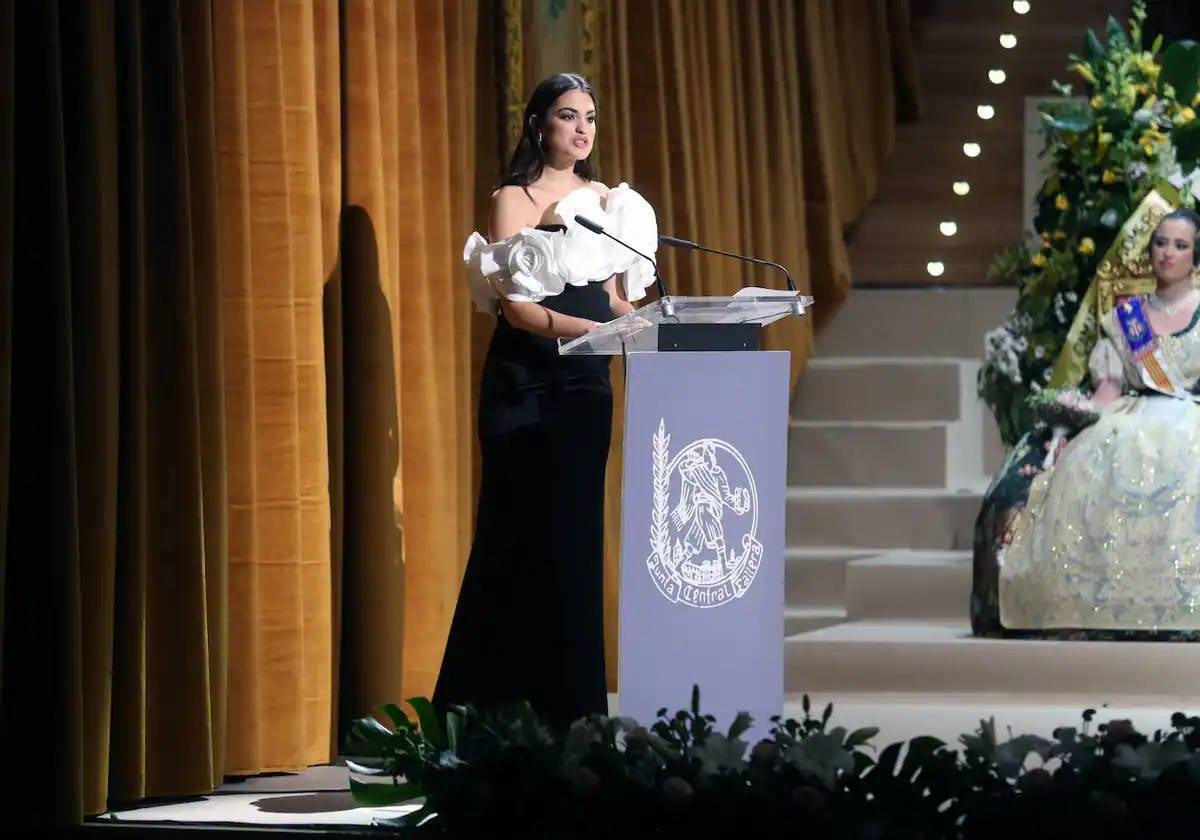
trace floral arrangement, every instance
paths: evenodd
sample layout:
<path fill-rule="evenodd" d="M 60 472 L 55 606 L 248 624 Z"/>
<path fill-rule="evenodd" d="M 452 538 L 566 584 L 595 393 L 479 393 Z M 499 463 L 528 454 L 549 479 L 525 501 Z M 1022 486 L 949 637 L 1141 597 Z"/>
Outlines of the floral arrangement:
<path fill-rule="evenodd" d="M 1051 427 L 1060 427 L 1072 435 L 1095 422 L 1099 417 L 1099 410 L 1089 397 L 1078 389 L 1062 389 L 1046 388 L 1030 396 L 1027 402 L 1036 421 Z"/>
<path fill-rule="evenodd" d="M 1069 71 L 1080 78 L 1083 90 L 1076 93 L 1072 84 L 1053 83 L 1062 97 L 1083 97 L 1048 104 L 1042 108 L 1044 155 L 1052 161 L 1051 173 L 1038 193 L 1033 242 L 1025 241 L 997 254 L 987 273 L 990 281 L 1018 286 L 1018 302 L 1007 320 L 985 336 L 985 357 L 978 381 L 978 392 L 994 413 L 1005 444 L 1012 445 L 1034 424 L 1034 413 L 1027 399 L 1044 388 L 1099 261 L 1111 246 L 1121 225 L 1157 183 L 1168 182 L 1178 189 L 1183 203 L 1194 207 L 1200 192 L 1200 124 L 1195 115 L 1200 105 L 1200 44 L 1177 42 L 1162 52 L 1161 37 L 1147 48 L 1142 44 L 1142 28 L 1146 15 L 1144 0 L 1135 0 L 1127 29 L 1110 17 L 1104 44 L 1091 29 L 1086 33 L 1083 55 L 1070 55 Z"/>
<path fill-rule="evenodd" d="M 561 735 L 545 727 L 527 703 L 485 713 L 458 706 L 442 717 L 423 699 L 410 701 L 419 718 L 415 723 L 393 704 L 382 708 L 393 729 L 368 716 L 352 724 L 345 750 L 352 773 L 391 777 L 390 783 L 350 782 L 354 797 L 360 804 L 379 807 L 424 798 L 421 807 L 399 818 L 377 821 L 392 828 L 439 836 L 613 837 L 687 834 L 693 838 L 802 836 L 806 837 L 971 838 L 1025 836 L 1034 825 L 1042 837 L 1191 837 L 1200 823 L 1200 717 L 1174 714 L 1167 729 L 1146 737 L 1124 719 L 1093 726 L 1095 710 L 1085 710 L 1081 728 L 1058 728 L 1049 739 L 1028 734 L 1000 739 L 993 720 L 984 721 L 954 749 L 934 737 L 920 737 L 876 751 L 872 743 L 879 730 L 831 727 L 832 706 L 815 716 L 805 696 L 802 720 L 772 718 L 771 734 L 751 747 L 745 736 L 753 722 L 744 712 L 723 732 L 701 710 L 696 690 L 689 709 L 670 714 L 663 708 L 649 729 L 630 719 L 593 716 L 578 721 Z"/>

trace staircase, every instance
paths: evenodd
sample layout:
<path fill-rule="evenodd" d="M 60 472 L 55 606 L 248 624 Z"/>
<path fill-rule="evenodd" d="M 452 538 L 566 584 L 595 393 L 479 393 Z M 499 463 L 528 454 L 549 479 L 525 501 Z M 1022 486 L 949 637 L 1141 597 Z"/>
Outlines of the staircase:
<path fill-rule="evenodd" d="M 1026 130 L 1026 96 L 1054 96 L 1051 80 L 1069 81 L 1068 55 L 1080 51 L 1085 28 L 1092 27 L 1102 34 L 1109 14 L 1124 22 L 1129 13 L 1130 0 L 1034 0 L 1027 15 L 1017 14 L 1008 0 L 956 0 L 936 3 L 936 11 L 922 22 L 916 57 L 923 107 L 920 119 L 898 127 L 894 152 L 870 205 L 849 232 L 850 271 L 857 284 L 904 286 L 926 276 L 926 263 L 940 259 L 946 269 L 937 282 L 945 286 L 985 284 L 986 269 L 996 252 L 1020 240 L 1023 233 Z M 978 157 L 966 158 L 961 145 L 970 140 L 983 147 Z M 1005 49 L 998 40 L 1001 33 L 1014 34 L 1019 41 L 1014 49 Z M 968 181 L 970 193 L 959 197 L 952 192 L 953 181 Z M 939 231 L 943 220 L 957 223 L 957 234 L 948 237 Z M 997 86 L 988 79 L 990 70 L 1004 70 L 1007 79 Z M 992 105 L 995 114 L 987 121 L 978 116 L 977 105 Z"/>
<path fill-rule="evenodd" d="M 817 353 L 794 394 L 790 435 L 785 628 L 786 684 L 790 715 L 803 692 L 884 730 L 884 737 L 907 737 L 921 730 L 950 740 L 999 710 L 1020 727 L 1045 729 L 1078 722 L 1078 710 L 1108 703 L 1147 725 L 1165 726 L 1171 712 L 1196 705 L 1200 690 L 1200 645 L 989 640 L 971 637 L 968 610 L 974 521 L 985 489 L 1003 454 L 991 416 L 974 395 L 983 334 L 1005 318 L 1015 295 L 1009 288 L 857 290 L 817 342 Z"/>

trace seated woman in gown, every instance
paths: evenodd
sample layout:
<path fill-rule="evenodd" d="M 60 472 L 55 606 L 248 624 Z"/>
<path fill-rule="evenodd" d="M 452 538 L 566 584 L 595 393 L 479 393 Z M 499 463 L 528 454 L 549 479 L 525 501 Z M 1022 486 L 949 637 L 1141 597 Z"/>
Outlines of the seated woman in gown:
<path fill-rule="evenodd" d="M 1200 293 L 1194 285 L 1200 217 L 1188 209 L 1163 215 L 1150 236 L 1149 251 L 1156 291 L 1120 301 L 1100 319 L 1101 334 L 1089 358 L 1094 421 L 1069 439 L 1062 428 L 1036 428 L 1013 449 L 985 498 L 976 529 L 972 627 L 977 635 L 1021 637 L 1200 641 L 1200 404 Z"/>

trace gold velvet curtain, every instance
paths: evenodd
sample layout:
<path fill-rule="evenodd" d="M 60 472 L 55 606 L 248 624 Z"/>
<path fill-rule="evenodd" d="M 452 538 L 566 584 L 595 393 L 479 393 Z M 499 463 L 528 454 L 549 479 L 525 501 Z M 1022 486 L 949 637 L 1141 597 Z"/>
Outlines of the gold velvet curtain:
<path fill-rule="evenodd" d="M 3 757 L 13 819 L 50 814 L 67 821 L 105 809 L 107 801 L 210 791 L 225 774 L 298 767 L 330 759 L 339 720 L 401 695 L 430 691 L 469 536 L 471 503 L 471 319 L 455 253 L 474 216 L 476 3 L 414 0 L 130 0 L 5 0 L 0 5 L 0 463 L 0 565 L 3 574 Z"/>
<path fill-rule="evenodd" d="M 0 0 L 0 477 L 0 721 L 10 814 L 76 819 L 113 801 L 209 791 L 225 774 L 297 767 L 329 759 L 340 722 L 381 702 L 431 692 L 469 546 L 474 504 L 473 407 L 490 321 L 471 315 L 457 255 L 502 171 L 508 70 L 530 68 L 537 44 L 513 38 L 507 23 L 531 11 L 515 0 Z M 869 199 L 890 146 L 895 90 L 905 93 L 901 0 L 579 0 L 581 66 L 595 66 L 602 118 L 598 155 L 605 179 L 630 182 L 657 206 L 662 231 L 783 261 L 818 299 L 817 320 L 829 317 L 850 284 L 841 232 Z M 663 268 L 677 293 L 717 294 L 779 280 L 715 258 L 667 255 Z M 774 326 L 768 342 L 792 350 L 797 372 L 810 351 L 811 321 Z M 609 665 L 615 668 L 616 505 L 609 506 Z M 609 500 L 618 499 L 621 409 L 618 405 Z"/>

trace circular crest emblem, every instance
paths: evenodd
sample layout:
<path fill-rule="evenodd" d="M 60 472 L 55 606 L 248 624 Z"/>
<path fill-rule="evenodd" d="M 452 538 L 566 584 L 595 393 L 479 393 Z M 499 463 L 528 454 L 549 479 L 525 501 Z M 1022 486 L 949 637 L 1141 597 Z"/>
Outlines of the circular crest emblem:
<path fill-rule="evenodd" d="M 742 596 L 752 584 L 762 561 L 762 546 L 756 538 L 758 519 L 758 498 L 754 477 L 745 459 L 733 445 L 716 438 L 698 438 L 673 455 L 669 450 L 670 438 L 662 419 L 653 438 L 652 505 L 648 570 L 659 591 L 669 600 L 697 608 L 714 608 Z"/>

